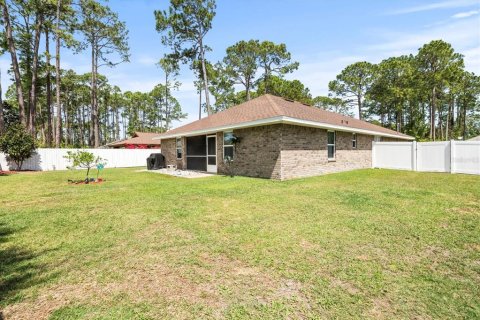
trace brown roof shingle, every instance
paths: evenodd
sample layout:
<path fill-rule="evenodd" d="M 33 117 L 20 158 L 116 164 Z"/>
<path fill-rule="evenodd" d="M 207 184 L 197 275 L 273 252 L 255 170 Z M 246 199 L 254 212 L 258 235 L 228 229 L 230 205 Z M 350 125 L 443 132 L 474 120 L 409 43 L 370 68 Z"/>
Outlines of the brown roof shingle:
<path fill-rule="evenodd" d="M 159 133 L 157 133 L 135 132 L 133 136 L 131 138 L 113 142 L 107 145 L 110 146 L 123 146 L 128 144 L 141 145 L 147 145 L 160 146 L 161 144 L 162 143 L 158 140 L 153 138 L 160 136 L 159 135 Z"/>
<path fill-rule="evenodd" d="M 278 117 L 285 117 L 325 124 L 344 127 L 346 130 L 355 131 L 355 129 L 373 131 L 381 135 L 395 136 L 405 139 L 414 139 L 407 135 L 363 121 L 339 114 L 303 104 L 299 102 L 287 100 L 270 94 L 266 94 L 259 97 L 207 117 L 168 131 L 161 135 L 157 135 L 157 137 L 189 134 L 187 133 L 191 132 L 212 129 L 220 127 L 238 125 L 253 121 Z"/>

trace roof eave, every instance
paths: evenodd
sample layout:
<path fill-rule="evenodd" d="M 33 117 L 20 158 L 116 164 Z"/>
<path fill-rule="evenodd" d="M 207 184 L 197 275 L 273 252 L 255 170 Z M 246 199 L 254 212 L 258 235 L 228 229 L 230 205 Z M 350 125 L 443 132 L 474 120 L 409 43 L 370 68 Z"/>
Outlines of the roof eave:
<path fill-rule="evenodd" d="M 349 127 L 313 121 L 305 120 L 283 116 L 274 117 L 246 122 L 204 129 L 163 135 L 158 137 L 154 137 L 153 140 L 159 140 L 172 138 L 193 136 L 218 132 L 228 130 L 245 128 L 266 125 L 277 124 L 281 123 L 305 126 L 325 129 L 356 133 L 360 133 L 377 136 L 396 138 L 406 140 L 415 140 L 415 138 L 410 136 L 385 133 L 371 130 L 360 129 Z"/>

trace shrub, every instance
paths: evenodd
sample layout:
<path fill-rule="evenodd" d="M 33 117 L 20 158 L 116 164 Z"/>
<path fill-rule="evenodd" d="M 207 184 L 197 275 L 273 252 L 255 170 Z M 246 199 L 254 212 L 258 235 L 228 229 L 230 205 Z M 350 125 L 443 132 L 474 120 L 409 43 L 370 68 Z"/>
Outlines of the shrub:
<path fill-rule="evenodd" d="M 21 170 L 24 161 L 31 157 L 34 153 L 36 148 L 35 142 L 32 136 L 27 132 L 25 128 L 22 124 L 17 123 L 11 125 L 7 130 L 4 135 L 0 136 L 0 150 L 7 155 L 7 159 L 12 161 L 17 165 L 17 170 Z"/>
<path fill-rule="evenodd" d="M 89 178 L 90 169 L 100 164 L 105 165 L 106 161 L 100 157 L 97 157 L 92 153 L 85 151 L 78 150 L 77 152 L 68 151 L 66 156 L 64 158 L 72 162 L 72 166 L 69 168 L 80 168 L 87 169 L 86 177 L 85 182 L 87 183 L 90 181 Z"/>

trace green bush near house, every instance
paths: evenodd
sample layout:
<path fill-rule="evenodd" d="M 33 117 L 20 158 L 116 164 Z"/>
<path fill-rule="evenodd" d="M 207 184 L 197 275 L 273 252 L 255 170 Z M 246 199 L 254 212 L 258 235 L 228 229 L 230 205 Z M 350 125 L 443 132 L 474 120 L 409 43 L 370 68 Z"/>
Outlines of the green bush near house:
<path fill-rule="evenodd" d="M 68 172 L 52 172 L 11 175 L 3 178 L 0 187 L 0 306 L 4 317 L 32 319 L 41 314 L 57 319 L 356 319 L 364 318 L 407 319 L 478 319 L 480 315 L 480 176 L 381 170 L 362 170 L 283 182 L 252 178 L 219 176 L 197 179 L 179 178 L 129 169 L 108 169 L 109 184 L 67 186 L 58 183 L 68 176 Z"/>

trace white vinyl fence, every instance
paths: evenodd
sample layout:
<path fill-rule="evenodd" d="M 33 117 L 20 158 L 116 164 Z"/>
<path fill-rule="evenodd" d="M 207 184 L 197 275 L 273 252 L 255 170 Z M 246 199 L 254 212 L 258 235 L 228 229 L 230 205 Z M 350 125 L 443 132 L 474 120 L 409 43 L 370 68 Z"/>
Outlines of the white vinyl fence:
<path fill-rule="evenodd" d="M 22 170 L 47 171 L 58 170 L 66 170 L 71 164 L 65 157 L 68 151 L 74 151 L 78 150 L 87 151 L 106 160 L 106 168 L 114 168 L 129 167 L 146 166 L 146 158 L 152 153 L 157 153 L 161 152 L 160 149 L 55 149 L 41 148 L 36 150 L 36 153 L 30 158 L 24 162 Z M 3 170 L 12 170 L 17 169 L 14 163 L 7 161 L 4 154 L 0 153 L 0 165 Z"/>
<path fill-rule="evenodd" d="M 373 142 L 372 153 L 372 167 L 377 168 L 400 169 L 408 170 L 431 172 L 444 172 L 474 174 L 480 174 L 480 141 L 455 141 L 436 142 Z"/>

